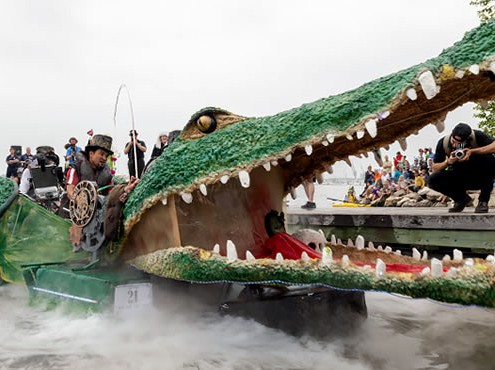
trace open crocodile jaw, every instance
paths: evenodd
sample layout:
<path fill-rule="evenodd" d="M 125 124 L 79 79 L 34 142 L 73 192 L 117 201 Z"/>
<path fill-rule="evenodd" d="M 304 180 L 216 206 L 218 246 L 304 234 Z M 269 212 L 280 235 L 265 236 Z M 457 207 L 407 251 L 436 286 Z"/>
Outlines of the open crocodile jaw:
<path fill-rule="evenodd" d="M 192 193 L 192 201 L 189 205 L 179 195 L 169 196 L 166 202 L 159 202 L 147 211 L 128 237 L 125 250 L 125 259 L 129 259 L 139 255 L 147 254 L 157 250 L 180 246 L 193 246 L 211 251 L 215 244 L 219 244 L 221 254 L 226 255 L 225 247 L 228 240 L 232 240 L 236 246 L 239 257 L 244 259 L 247 249 L 257 255 L 268 236 L 264 224 L 264 217 L 271 210 L 282 211 L 284 188 L 284 179 L 280 167 L 273 167 L 270 171 L 266 171 L 262 166 L 253 170 L 250 174 L 250 186 L 246 188 L 242 187 L 238 178 L 232 178 L 225 184 L 218 182 L 207 187 L 207 195 L 202 194 L 198 189 Z"/>

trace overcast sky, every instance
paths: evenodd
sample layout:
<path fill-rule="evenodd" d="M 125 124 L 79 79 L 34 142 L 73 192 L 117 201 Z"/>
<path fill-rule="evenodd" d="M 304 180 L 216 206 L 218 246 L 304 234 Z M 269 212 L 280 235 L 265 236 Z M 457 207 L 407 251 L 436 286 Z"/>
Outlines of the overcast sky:
<path fill-rule="evenodd" d="M 116 150 L 122 152 L 131 124 L 127 99 L 122 99 L 115 127 L 112 119 L 117 90 L 123 82 L 128 86 L 132 99 L 137 130 L 149 149 L 147 158 L 159 132 L 182 128 L 194 112 L 206 106 L 217 106 L 245 116 L 270 115 L 329 95 L 341 93 L 374 79 L 421 62 L 438 54 L 479 24 L 475 8 L 466 0 L 415 0 L 299 1 L 285 0 L 133 1 L 0 0 L 0 116 L 1 122 L 0 151 L 6 158 L 10 145 L 32 146 L 52 145 L 62 157 L 69 136 L 76 136 L 83 147 L 89 130 L 113 135 Z M 418 146 L 433 146 L 439 137 L 434 128 L 424 129 L 410 141 L 411 155 Z M 471 108 L 465 107 L 448 116 L 447 128 L 461 119 L 473 123 Z M 119 172 L 126 173 L 127 159 L 118 161 Z M 7 165 L 1 160 L 0 170 L 3 175 Z"/>

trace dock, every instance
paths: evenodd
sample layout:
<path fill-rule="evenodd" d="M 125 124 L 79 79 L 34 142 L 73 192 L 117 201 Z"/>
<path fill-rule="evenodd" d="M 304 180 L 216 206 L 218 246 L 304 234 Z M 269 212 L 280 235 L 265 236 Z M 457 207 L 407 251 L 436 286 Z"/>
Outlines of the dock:
<path fill-rule="evenodd" d="M 309 210 L 293 207 L 288 207 L 286 217 L 289 232 L 293 232 L 302 228 L 321 229 L 329 239 L 332 234 L 346 243 L 348 239 L 355 240 L 357 235 L 362 235 L 366 241 L 373 241 L 374 245 L 403 245 L 421 247 L 427 249 L 444 248 L 442 247 L 469 249 L 475 252 L 484 252 L 493 253 L 495 249 L 495 209 L 491 209 L 488 214 L 480 214 L 474 213 L 474 208 L 466 208 L 462 213 L 448 213 L 448 207 L 433 207 L 429 208 L 411 207 L 331 207 Z"/>

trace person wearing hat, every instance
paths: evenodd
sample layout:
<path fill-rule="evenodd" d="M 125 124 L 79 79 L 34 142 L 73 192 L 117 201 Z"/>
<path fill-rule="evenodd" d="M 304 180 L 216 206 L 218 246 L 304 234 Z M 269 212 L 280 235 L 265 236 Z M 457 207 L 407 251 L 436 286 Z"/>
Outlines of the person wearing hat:
<path fill-rule="evenodd" d="M 126 145 L 124 149 L 124 154 L 128 154 L 128 168 L 130 177 L 135 177 L 140 178 L 145 166 L 144 158 L 144 154 L 147 149 L 146 144 L 142 141 L 137 139 L 138 133 L 134 130 L 130 130 L 129 135 L 131 139 Z M 137 175 L 136 172 L 135 157 L 134 152 L 134 147 L 136 147 L 137 167 Z"/>
<path fill-rule="evenodd" d="M 96 134 L 89 141 L 83 152 L 77 153 L 75 163 L 69 169 L 66 176 L 67 196 L 69 200 L 73 198 L 75 186 L 81 181 L 86 180 L 95 182 L 98 188 L 113 184 L 113 177 L 107 162 L 108 156 L 113 154 L 112 148 L 112 140 L 111 136 Z M 119 188 L 123 193 L 118 195 L 121 203 L 125 203 L 128 195 L 138 183 L 138 179 L 131 177 L 129 183 Z M 81 238 L 81 229 L 73 225 L 70 231 L 71 235 L 70 237 L 74 247 L 74 251 L 78 250 L 77 246 Z M 109 191 L 105 191 L 100 194 L 107 195 Z"/>
<path fill-rule="evenodd" d="M 69 142 L 66 146 L 66 155 L 65 153 L 66 167 L 68 167 L 74 165 L 76 156 L 76 152 L 77 153 L 83 150 L 79 147 L 77 146 L 78 140 L 74 137 L 69 138 Z"/>
<path fill-rule="evenodd" d="M 454 206 L 448 210 L 452 213 L 462 212 L 471 200 L 466 190 L 481 190 L 475 210 L 476 213 L 488 213 L 488 204 L 493 186 L 495 174 L 495 139 L 479 130 L 474 130 L 465 123 L 459 123 L 454 128 L 451 134 L 446 136 L 438 141 L 433 161 L 433 171 L 428 180 L 429 187 L 443 194 L 448 196 L 454 200 Z"/>

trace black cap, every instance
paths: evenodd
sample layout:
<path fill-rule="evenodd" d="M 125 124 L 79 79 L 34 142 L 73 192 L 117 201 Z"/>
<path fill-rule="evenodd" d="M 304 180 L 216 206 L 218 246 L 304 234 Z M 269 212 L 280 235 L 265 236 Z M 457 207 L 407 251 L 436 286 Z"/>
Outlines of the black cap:
<path fill-rule="evenodd" d="M 134 135 L 138 135 L 138 132 L 135 130 L 130 130 L 129 135 L 132 136 L 133 136 L 133 131 L 134 133 Z"/>
<path fill-rule="evenodd" d="M 454 128 L 452 132 L 452 137 L 456 138 L 457 137 L 461 139 L 462 142 L 467 141 L 472 132 L 472 130 L 470 126 L 465 123 L 462 123 L 462 122 L 457 124 Z"/>

